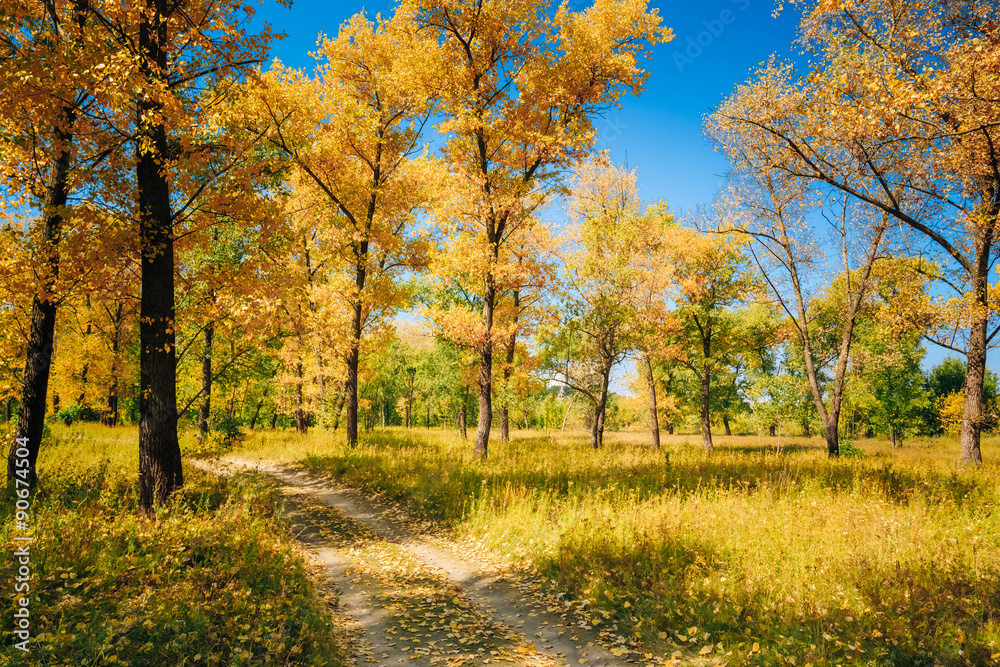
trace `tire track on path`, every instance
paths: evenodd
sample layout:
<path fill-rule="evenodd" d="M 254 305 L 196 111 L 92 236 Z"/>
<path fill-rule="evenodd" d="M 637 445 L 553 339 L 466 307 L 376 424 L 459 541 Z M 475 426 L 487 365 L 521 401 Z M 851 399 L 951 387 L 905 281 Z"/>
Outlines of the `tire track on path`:
<path fill-rule="evenodd" d="M 222 462 L 195 461 L 197 466 L 226 475 L 242 468 L 261 471 L 284 484 L 282 492 L 292 509 L 289 514 L 298 536 L 322 562 L 327 577 L 340 591 L 339 603 L 345 613 L 358 623 L 370 647 L 360 650 L 359 664 L 434 666 L 512 664 L 521 667 L 549 667 L 560 665 L 595 667 L 619 667 L 648 661 L 617 657 L 598 644 L 598 632 L 583 629 L 535 600 L 514 582 L 484 570 L 439 540 L 429 540 L 360 493 L 293 465 L 230 458 Z"/>

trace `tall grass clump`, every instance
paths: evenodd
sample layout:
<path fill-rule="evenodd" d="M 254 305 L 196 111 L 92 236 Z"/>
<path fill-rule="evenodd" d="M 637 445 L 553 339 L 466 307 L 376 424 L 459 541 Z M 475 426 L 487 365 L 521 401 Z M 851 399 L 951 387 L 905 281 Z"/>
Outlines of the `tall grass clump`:
<path fill-rule="evenodd" d="M 343 665 L 343 654 L 331 632 L 331 622 L 309 581 L 302 555 L 295 550 L 277 513 L 279 496 L 260 481 L 247 476 L 228 481 L 186 466 L 184 491 L 150 518 L 138 513 L 136 436 L 133 429 L 80 424 L 70 427 L 52 426 L 52 439 L 44 444 L 39 459 L 40 488 L 33 501 L 31 523 L 34 540 L 30 545 L 30 653 L 26 655 L 13 646 L 14 637 L 5 631 L 0 664 L 161 666 L 166 665 Z M 0 537 L 9 555 L 14 549 L 13 507 L 6 503 L 0 511 Z M 13 569 L 2 569 L 0 588 L 13 592 Z M 3 605 L 0 616 L 4 629 L 13 627 L 12 605 Z"/>
<path fill-rule="evenodd" d="M 567 595 L 583 622 L 640 637 L 646 646 L 672 660 L 719 661 L 731 665 L 988 665 L 1000 660 L 1000 519 L 996 464 L 975 472 L 957 470 L 957 444 L 944 440 L 915 443 L 911 450 L 895 451 L 876 440 L 855 443 L 865 456 L 829 462 L 820 441 L 799 439 L 774 446 L 773 439 L 721 438 L 716 453 L 708 457 L 685 436 L 666 437 L 663 451 L 651 451 L 637 435 L 613 435 L 602 450 L 590 450 L 583 435 L 520 434 L 513 442 L 495 445 L 487 461 L 472 461 L 470 444 L 438 432 L 395 430 L 374 433 L 353 450 L 328 434 L 303 439 L 287 434 L 262 434 L 247 446 L 249 455 L 301 460 L 307 467 L 407 506 L 414 513 L 454 532 L 457 537 L 537 572 Z"/>

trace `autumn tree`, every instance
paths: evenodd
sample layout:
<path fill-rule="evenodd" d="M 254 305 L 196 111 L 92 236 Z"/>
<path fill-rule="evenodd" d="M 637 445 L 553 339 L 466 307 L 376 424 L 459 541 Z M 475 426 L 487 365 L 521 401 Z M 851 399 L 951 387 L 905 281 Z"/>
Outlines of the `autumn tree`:
<path fill-rule="evenodd" d="M 264 60 L 272 34 L 268 25 L 258 34 L 247 33 L 247 22 L 255 10 L 243 0 L 221 2 L 148 0 L 132 6 L 102 1 L 89 4 L 102 43 L 112 44 L 118 53 L 115 61 L 122 80 L 95 108 L 106 125 L 108 173 L 101 183 L 104 204 L 134 223 L 140 251 L 140 381 L 139 396 L 140 504 L 145 511 L 162 502 L 183 483 L 177 434 L 175 272 L 174 241 L 196 212 L 209 210 L 239 218 L 239 212 L 259 189 L 254 180 L 256 166 L 247 160 L 249 144 L 239 141 L 222 120 L 237 88 L 232 84 L 248 74 L 251 66 Z M 223 192 L 210 187 L 222 175 L 234 176 L 243 187 Z"/>
<path fill-rule="evenodd" d="M 839 432 L 840 414 L 855 328 L 862 305 L 869 294 L 872 271 L 886 243 L 890 217 L 867 206 L 846 199 L 819 201 L 801 179 L 788 178 L 756 159 L 756 154 L 733 152 L 735 171 L 729 196 L 719 203 L 721 228 L 743 234 L 751 240 L 748 249 L 775 301 L 792 323 L 800 344 L 809 388 L 822 423 L 829 457 L 839 457 Z M 814 317 L 811 300 L 821 285 L 815 278 L 828 269 L 825 251 L 817 240 L 811 217 L 818 214 L 825 218 L 836 246 L 846 281 L 841 306 L 838 310 L 837 347 L 834 357 L 834 375 L 828 389 L 821 381 L 815 327 L 811 328 Z"/>
<path fill-rule="evenodd" d="M 816 55 L 806 75 L 797 74 L 791 66 L 770 63 L 754 74 L 714 115 L 715 134 L 729 153 L 784 175 L 805 180 L 876 209 L 915 236 L 915 245 L 945 267 L 946 284 L 956 289 L 952 309 L 961 319 L 964 341 L 952 348 L 966 356 L 970 391 L 966 393 L 961 433 L 962 462 L 977 467 L 981 462 L 980 435 L 983 419 L 982 391 L 987 351 L 998 330 L 993 327 L 988 273 L 995 259 L 1000 206 L 1000 181 L 997 115 L 1000 8 L 995 3 L 875 0 L 848 3 L 821 0 L 807 2 L 801 26 L 802 39 Z"/>
<path fill-rule="evenodd" d="M 547 353 L 555 378 L 591 399 L 594 406 L 594 419 L 592 423 L 592 446 L 598 449 L 602 445 L 611 369 L 636 346 L 638 334 L 646 328 L 639 320 L 638 310 L 649 298 L 649 267 L 655 264 L 662 237 L 673 223 L 672 217 L 661 209 L 647 210 L 638 197 L 637 173 L 596 159 L 583 164 L 578 170 L 572 183 L 569 210 L 572 222 L 567 231 L 566 247 L 561 256 L 564 267 L 561 311 L 563 332 L 550 338 L 550 343 L 561 343 Z M 579 371 L 571 371 L 570 362 L 560 364 L 563 358 L 572 360 Z"/>
<path fill-rule="evenodd" d="M 81 69 L 98 63 L 99 55 L 88 49 L 86 32 L 92 19 L 88 1 L 32 3 L 7 0 L 0 5 L 0 57 L 3 61 L 0 80 L 4 93 L 0 106 L 0 125 L 4 139 L 0 147 L 0 177 L 6 198 L 37 209 L 39 216 L 33 240 L 36 290 L 32 297 L 31 320 L 19 401 L 20 408 L 15 438 L 9 451 L 7 477 L 11 483 L 18 473 L 15 451 L 23 442 L 28 452 L 28 468 L 20 472 L 33 487 L 38 479 L 35 468 L 42 433 L 52 356 L 58 297 L 57 290 L 64 225 L 72 214 L 68 205 L 74 164 L 74 145 L 81 106 L 91 97 L 93 78 Z"/>
<path fill-rule="evenodd" d="M 713 377 L 735 347 L 734 318 L 730 310 L 747 300 L 754 292 L 754 282 L 748 273 L 740 242 L 730 236 L 700 233 L 688 227 L 679 227 L 673 230 L 669 241 L 673 291 L 675 303 L 674 316 L 677 321 L 675 358 L 697 377 L 700 390 L 700 425 L 704 449 L 710 453 L 713 449 L 711 430 L 711 406 Z"/>
<path fill-rule="evenodd" d="M 399 10 L 411 12 L 422 34 L 435 42 L 440 52 L 436 87 L 442 119 L 438 129 L 447 137 L 444 152 L 458 194 L 449 210 L 437 213 L 449 236 L 462 235 L 471 238 L 483 302 L 479 322 L 479 420 L 474 450 L 477 457 L 486 457 L 493 414 L 493 353 L 499 341 L 493 330 L 502 250 L 517 227 L 533 224 L 533 211 L 551 194 L 561 171 L 571 166 L 590 151 L 596 138 L 591 121 L 595 114 L 617 103 L 625 94 L 641 92 L 647 74 L 637 66 L 639 54 L 648 46 L 670 39 L 670 32 L 659 27 L 660 19 L 655 10 L 648 11 L 646 0 L 599 0 L 586 10 L 574 12 L 565 4 L 555 8 L 550 0 L 522 0 L 504 3 L 484 3 L 473 0 L 406 0 Z"/>
<path fill-rule="evenodd" d="M 633 293 L 634 307 L 633 337 L 635 350 L 645 381 L 644 392 L 648 401 L 653 448 L 660 448 L 660 408 L 657 389 L 658 383 L 655 370 L 661 361 L 675 356 L 671 341 L 676 333 L 677 323 L 671 312 L 672 278 L 668 239 L 670 229 L 674 226 L 673 217 L 662 203 L 647 212 L 647 221 L 655 223 L 643 227 L 639 232 L 632 262 L 638 271 L 638 284 Z"/>
<path fill-rule="evenodd" d="M 347 371 L 346 385 L 347 441 L 357 445 L 358 375 L 363 335 L 375 327 L 385 327 L 387 319 L 407 300 L 397 277 L 402 269 L 421 265 L 424 243 L 413 232 L 414 215 L 423 202 L 426 161 L 420 159 L 422 129 L 430 110 L 423 73 L 434 64 L 430 53 L 423 48 L 404 12 L 389 20 L 379 17 L 373 22 L 358 14 L 343 25 L 335 39 L 322 38 L 317 55 L 322 61 L 313 78 L 277 65 L 264 77 L 259 99 L 249 107 L 250 123 L 258 109 L 269 125 L 263 128 L 269 143 L 293 162 L 298 173 L 294 186 L 315 191 L 316 219 L 326 218 L 328 254 L 334 263 L 328 270 L 346 272 L 350 280 L 340 282 L 340 295 L 351 314 L 344 353 Z"/>
<path fill-rule="evenodd" d="M 182 259 L 177 276 L 177 308 L 181 322 L 177 332 L 178 355 L 179 418 L 183 420 L 188 411 L 197 406 L 198 439 L 206 437 L 220 413 L 231 423 L 235 418 L 232 399 L 221 412 L 212 402 L 218 380 L 225 378 L 230 386 L 235 379 L 244 377 L 249 381 L 256 376 L 255 366 L 270 368 L 269 358 L 281 335 L 275 304 L 277 291 L 289 286 L 283 277 L 284 266 L 277 267 L 274 256 L 281 235 L 275 225 L 249 226 L 243 220 L 219 219 L 209 214 L 201 213 L 194 217 L 187 233 L 178 241 L 177 250 Z M 262 201 L 255 209 L 262 220 L 278 216 L 276 196 L 273 202 Z"/>

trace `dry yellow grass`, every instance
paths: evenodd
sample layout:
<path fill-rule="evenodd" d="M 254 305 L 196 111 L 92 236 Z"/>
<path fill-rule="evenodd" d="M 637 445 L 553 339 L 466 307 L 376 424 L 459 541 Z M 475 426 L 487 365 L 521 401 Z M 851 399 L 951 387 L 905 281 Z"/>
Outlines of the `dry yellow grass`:
<path fill-rule="evenodd" d="M 487 549 L 516 565 L 533 568 L 592 611 L 592 621 L 639 634 L 657 656 L 738 665 L 939 665 L 991 664 L 1000 657 L 1000 521 L 995 438 L 984 441 L 987 464 L 979 471 L 960 471 L 957 442 L 946 438 L 908 441 L 901 450 L 879 440 L 855 442 L 866 456 L 829 462 L 819 439 L 776 438 L 719 437 L 714 455 L 704 455 L 697 435 L 665 436 L 663 451 L 651 451 L 646 434 L 610 434 L 602 451 L 588 448 L 585 434 L 516 433 L 512 443 L 494 442 L 488 461 L 472 461 L 470 444 L 441 431 L 391 429 L 371 433 L 353 450 L 332 434 L 256 433 L 241 455 L 304 461 L 308 466 L 403 503 L 415 513 L 446 526 L 471 546 Z M 711 652 L 698 656 L 710 642 Z"/>

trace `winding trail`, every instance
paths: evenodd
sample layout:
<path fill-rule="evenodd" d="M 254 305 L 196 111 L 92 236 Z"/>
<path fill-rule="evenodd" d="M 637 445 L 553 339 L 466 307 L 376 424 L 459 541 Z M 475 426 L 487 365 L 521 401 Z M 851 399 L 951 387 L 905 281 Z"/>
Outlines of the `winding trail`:
<path fill-rule="evenodd" d="M 340 610 L 354 621 L 364 641 L 355 647 L 358 664 L 436 666 L 509 664 L 521 667 L 552 667 L 564 665 L 610 667 L 649 663 L 634 649 L 612 647 L 613 653 L 600 645 L 598 632 L 570 619 L 568 614 L 535 598 L 522 585 L 491 572 L 462 555 L 447 541 L 421 534 L 394 515 L 394 508 L 381 506 L 356 491 L 293 465 L 230 458 L 217 462 L 195 461 L 196 466 L 221 474 L 232 474 L 242 469 L 258 470 L 279 481 L 296 537 L 312 550 L 324 568 L 326 577 L 339 592 Z"/>

